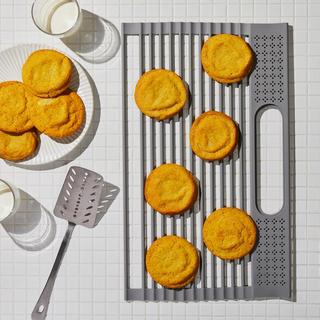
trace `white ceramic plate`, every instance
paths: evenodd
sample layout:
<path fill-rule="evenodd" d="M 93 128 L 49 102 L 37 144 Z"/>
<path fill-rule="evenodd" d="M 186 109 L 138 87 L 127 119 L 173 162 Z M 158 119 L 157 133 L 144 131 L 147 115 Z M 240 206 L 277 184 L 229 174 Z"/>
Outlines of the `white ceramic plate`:
<path fill-rule="evenodd" d="M 76 91 L 83 101 L 85 106 L 86 114 L 85 122 L 80 130 L 72 136 L 56 141 L 43 134 L 40 135 L 40 146 L 37 153 L 29 159 L 18 163 L 28 166 L 47 164 L 64 157 L 80 144 L 89 128 L 93 114 L 93 92 L 88 78 L 82 67 L 75 61 L 71 59 L 74 65 L 74 70 L 70 86 L 72 90 Z M 33 51 L 46 48 L 58 50 L 49 46 L 36 44 L 25 44 L 10 48 L 0 53 L 0 82 L 12 80 L 22 81 L 21 69 L 24 63 L 27 58 Z"/>

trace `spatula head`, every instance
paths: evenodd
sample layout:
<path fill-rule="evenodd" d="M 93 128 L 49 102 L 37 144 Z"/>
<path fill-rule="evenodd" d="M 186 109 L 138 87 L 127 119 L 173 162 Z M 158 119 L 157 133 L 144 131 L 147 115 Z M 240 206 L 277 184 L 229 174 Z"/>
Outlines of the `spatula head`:
<path fill-rule="evenodd" d="M 69 170 L 59 195 L 56 205 L 54 209 L 54 213 L 56 216 L 74 223 L 78 225 L 82 225 L 90 228 L 94 227 L 100 203 L 99 204 L 104 181 L 102 176 L 94 172 L 81 167 L 73 166 Z"/>

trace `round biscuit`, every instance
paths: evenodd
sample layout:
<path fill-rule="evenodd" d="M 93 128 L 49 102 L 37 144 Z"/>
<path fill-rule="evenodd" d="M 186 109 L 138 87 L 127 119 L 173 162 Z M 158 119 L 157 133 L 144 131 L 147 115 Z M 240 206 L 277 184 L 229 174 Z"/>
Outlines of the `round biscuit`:
<path fill-rule="evenodd" d="M 16 161 L 23 160 L 31 156 L 35 151 L 37 147 L 38 143 L 38 137 L 34 131 L 28 131 L 21 134 L 12 134 L 0 131 L 0 157 L 4 159 L 12 161 Z"/>
<path fill-rule="evenodd" d="M 181 214 L 192 206 L 197 198 L 198 193 L 196 180 L 190 172 L 183 167 L 177 164 L 163 164 L 153 170 L 146 179 L 144 191 L 145 197 L 146 200 L 151 207 L 160 213 L 168 215 Z"/>
<path fill-rule="evenodd" d="M 29 130 L 33 127 L 33 123 L 30 119 L 27 107 L 26 95 L 26 91 L 23 83 L 16 81 L 9 81 L 0 83 L 0 130 L 9 132 L 14 133 L 21 133 Z"/>
<path fill-rule="evenodd" d="M 162 120 L 170 118 L 181 111 L 185 105 L 187 100 L 187 90 L 185 85 L 181 78 L 175 73 L 169 70 L 163 69 L 153 69 L 143 74 L 136 85 L 134 97 L 137 105 L 141 112 L 152 118 L 159 120 Z"/>
<path fill-rule="evenodd" d="M 199 265 L 199 257 L 196 248 L 184 238 L 172 235 L 162 237 L 153 242 L 147 251 L 146 258 L 146 269 L 153 279 L 154 281 L 167 288 L 181 288 L 192 282 L 196 276 Z"/>
<path fill-rule="evenodd" d="M 76 92 L 71 91 L 54 98 L 42 98 L 27 94 L 27 103 L 31 119 L 35 127 L 41 132 L 53 138 L 63 138 L 71 135 L 77 131 L 81 126 L 85 118 L 85 109 L 82 100 Z"/>
<path fill-rule="evenodd" d="M 216 160 L 220 160 L 231 154 L 234 150 L 238 141 L 238 129 L 231 117 L 221 112 L 213 111 L 209 111 L 200 115 L 193 123 L 190 132 L 190 142 L 193 152 L 202 159 L 210 161 Z"/>
<path fill-rule="evenodd" d="M 253 66 L 254 56 L 250 47 L 241 37 L 228 34 L 218 34 L 207 39 L 202 48 L 201 53 L 201 59 L 203 67 L 210 77 L 219 82 L 225 84 L 236 83 L 240 81 L 250 73 Z"/>
<path fill-rule="evenodd" d="M 63 54 L 54 50 L 45 49 L 34 51 L 27 59 L 22 68 L 22 78 L 24 83 L 32 93 L 40 97 L 54 97 L 60 94 L 66 90 L 70 84 L 72 73 L 72 68 L 73 68 L 71 60 Z"/>
<path fill-rule="evenodd" d="M 205 221 L 203 227 L 203 241 L 210 252 L 222 259 L 232 260 L 233 259 L 238 259 L 246 255 L 252 251 L 255 245 L 257 236 L 256 225 L 250 216 L 245 212 L 237 208 L 221 208 L 210 214 Z"/>

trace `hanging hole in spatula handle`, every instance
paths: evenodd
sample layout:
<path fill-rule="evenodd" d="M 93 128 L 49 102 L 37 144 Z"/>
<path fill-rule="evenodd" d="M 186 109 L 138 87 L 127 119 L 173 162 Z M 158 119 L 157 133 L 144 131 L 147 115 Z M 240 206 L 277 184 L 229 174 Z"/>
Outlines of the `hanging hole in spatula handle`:
<path fill-rule="evenodd" d="M 62 261 L 69 244 L 73 230 L 74 230 L 75 224 L 68 222 L 68 228 L 66 232 L 55 261 L 49 276 L 47 282 L 31 315 L 31 320 L 42 320 L 46 318 L 51 296 L 56 278 Z"/>
<path fill-rule="evenodd" d="M 47 300 L 44 296 L 43 299 L 39 300 L 38 301 L 32 313 L 31 318 L 33 320 L 38 320 L 45 319 L 47 315 L 47 312 L 49 304 L 47 301 Z M 49 299 L 50 301 L 50 296 Z"/>

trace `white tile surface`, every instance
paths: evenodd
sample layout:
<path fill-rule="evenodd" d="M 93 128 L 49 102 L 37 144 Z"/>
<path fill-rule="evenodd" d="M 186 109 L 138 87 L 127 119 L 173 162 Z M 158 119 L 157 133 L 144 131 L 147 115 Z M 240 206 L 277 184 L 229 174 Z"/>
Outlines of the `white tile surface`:
<path fill-rule="evenodd" d="M 109 19 L 119 28 L 122 21 L 198 21 L 289 22 L 294 28 L 295 91 L 297 200 L 296 234 L 297 250 L 297 302 L 275 301 L 188 303 L 127 303 L 123 301 L 122 246 L 122 219 L 121 192 L 105 217 L 96 229 L 88 230 L 80 227 L 76 229 L 57 281 L 47 319 L 89 320 L 110 319 L 300 319 L 320 319 L 320 313 L 320 202 L 319 198 L 320 184 L 319 180 L 320 140 L 320 93 L 319 89 L 320 59 L 320 3 L 316 0 L 238 0 L 221 0 L 217 1 L 203 0 L 176 1 L 144 0 L 135 1 L 131 0 L 83 0 L 79 3 L 85 9 Z M 93 65 L 80 60 L 59 41 L 40 33 L 33 24 L 30 16 L 31 0 L 0 0 L 0 50 L 21 43 L 39 42 L 49 44 L 66 51 L 86 68 L 96 83 L 101 103 L 101 119 L 95 138 L 86 150 L 71 163 L 99 171 L 110 182 L 121 187 L 121 172 L 120 151 L 121 137 L 120 54 L 107 64 Z M 27 252 L 17 247 L 1 227 L 0 233 L 0 319 L 8 320 L 28 318 L 47 278 L 67 224 L 57 220 L 57 234 L 54 242 L 41 252 Z M 7 179 L 42 202 L 45 207 L 52 210 L 61 185 L 69 165 L 46 171 L 32 171 L 9 166 L 2 161 L 0 165 L 1 179 Z"/>

